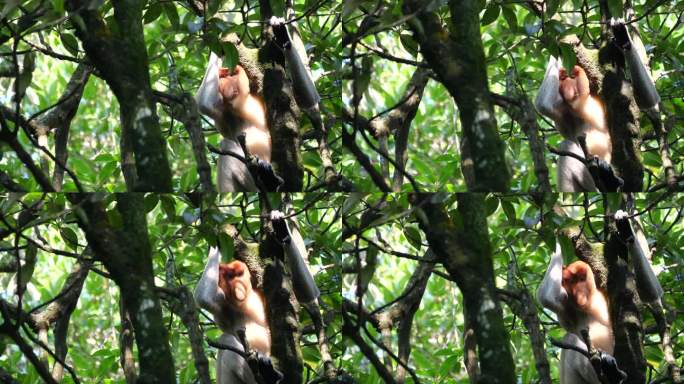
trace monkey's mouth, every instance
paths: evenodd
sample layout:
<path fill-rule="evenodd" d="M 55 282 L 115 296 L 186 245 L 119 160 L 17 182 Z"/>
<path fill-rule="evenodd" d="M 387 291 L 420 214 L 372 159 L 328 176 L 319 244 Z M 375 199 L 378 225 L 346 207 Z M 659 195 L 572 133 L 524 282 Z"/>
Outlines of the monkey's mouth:
<path fill-rule="evenodd" d="M 225 100 L 230 101 L 237 97 L 237 96 L 239 92 L 237 88 L 238 87 L 232 86 L 226 86 L 223 91 L 223 95 Z"/>
<path fill-rule="evenodd" d="M 236 301 L 243 301 L 245 300 L 247 295 L 247 291 L 245 286 L 241 284 L 236 284 L 233 294 Z"/>
<path fill-rule="evenodd" d="M 582 309 L 587 307 L 589 300 L 587 293 L 581 290 L 576 290 L 573 295 L 577 306 L 578 308 Z"/>

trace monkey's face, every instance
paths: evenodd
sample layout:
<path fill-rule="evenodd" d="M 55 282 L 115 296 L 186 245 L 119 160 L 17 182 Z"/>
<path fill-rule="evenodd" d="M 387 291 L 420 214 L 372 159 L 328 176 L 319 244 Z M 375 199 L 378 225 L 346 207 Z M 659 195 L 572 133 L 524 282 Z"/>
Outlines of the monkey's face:
<path fill-rule="evenodd" d="M 239 108 L 250 93 L 249 80 L 244 69 L 240 65 L 237 65 L 232 73 L 229 68 L 219 68 L 219 91 L 222 97 L 224 106 L 235 110 Z"/>
<path fill-rule="evenodd" d="M 229 304 L 239 309 L 252 291 L 251 278 L 250 272 L 244 262 L 238 261 L 234 261 L 229 264 L 219 264 L 219 280 L 218 284 L 224 293 Z"/>
<path fill-rule="evenodd" d="M 581 67 L 575 65 L 572 70 L 572 74 L 568 74 L 564 68 L 559 69 L 559 78 L 560 82 L 559 87 L 559 92 L 565 102 L 572 107 L 576 109 L 589 96 L 589 82 L 585 72 Z"/>
<path fill-rule="evenodd" d="M 562 284 L 572 301 L 577 307 L 579 309 L 585 311 L 589 308 L 591 295 L 596 289 L 593 273 L 588 264 L 582 261 L 576 261 L 563 268 L 563 273 Z"/>

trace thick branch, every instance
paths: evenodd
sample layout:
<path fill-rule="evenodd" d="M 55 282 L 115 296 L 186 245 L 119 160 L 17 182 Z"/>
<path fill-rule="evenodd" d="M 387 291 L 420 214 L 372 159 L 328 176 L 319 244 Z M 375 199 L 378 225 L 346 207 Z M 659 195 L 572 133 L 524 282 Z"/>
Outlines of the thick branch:
<path fill-rule="evenodd" d="M 69 196 L 73 203 L 78 203 L 82 213 L 79 217 L 79 223 L 96 255 L 103 263 L 119 287 L 122 295 L 126 301 L 135 332 L 140 368 L 140 381 L 151 383 L 169 383 L 175 381 L 175 373 L 173 360 L 169 346 L 167 330 L 163 321 L 161 307 L 154 288 L 154 279 L 151 250 L 149 243 L 143 198 L 142 194 L 121 194 L 116 196 L 117 204 L 116 208 L 122 219 L 121 225 L 113 227 L 98 195 L 73 195 Z"/>
<path fill-rule="evenodd" d="M 75 22 L 76 31 L 90 60 L 96 67 L 119 101 L 122 127 L 121 143 L 126 150 L 122 152 L 122 165 L 131 160 L 124 157 L 129 147 L 135 155 L 136 180 L 131 180 L 132 172 L 124 172 L 129 190 L 171 192 L 171 172 L 167 158 L 165 139 L 162 135 L 150 82 L 147 53 L 144 39 L 142 21 L 142 9 L 144 2 L 133 0 L 121 0 L 113 3 L 116 27 L 106 24 L 97 10 L 93 10 L 89 2 L 84 0 L 68 0 L 67 7 L 71 16 L 81 22 Z"/>
<path fill-rule="evenodd" d="M 458 37 L 454 36 L 443 26 L 440 18 L 436 13 L 423 11 L 427 3 L 419 0 L 405 0 L 403 7 L 404 14 L 409 17 L 408 23 L 420 45 L 420 49 L 428 63 L 454 99 L 459 109 L 459 115 L 463 132 L 462 167 L 469 191 L 508 191 L 510 175 L 505 160 L 503 143 L 498 135 L 493 105 L 489 96 L 485 57 L 481 39 L 479 13 L 481 9 L 480 2 L 471 0 L 450 0 L 449 5 L 452 25 L 449 30 L 458 31 Z"/>
<path fill-rule="evenodd" d="M 457 284 L 463 295 L 465 316 L 474 329 L 477 342 L 481 376 L 482 382 L 495 383 L 508 383 L 515 382 L 515 367 L 509 347 L 509 338 L 503 320 L 503 315 L 496 292 L 491 248 L 489 238 L 486 218 L 484 196 L 480 194 L 461 194 L 457 195 L 458 211 L 463 222 L 461 227 L 456 226 L 441 203 L 436 202 L 438 195 L 419 194 L 415 196 L 413 203 L 421 212 L 419 224 L 436 256 L 440 259 L 450 276 Z"/>

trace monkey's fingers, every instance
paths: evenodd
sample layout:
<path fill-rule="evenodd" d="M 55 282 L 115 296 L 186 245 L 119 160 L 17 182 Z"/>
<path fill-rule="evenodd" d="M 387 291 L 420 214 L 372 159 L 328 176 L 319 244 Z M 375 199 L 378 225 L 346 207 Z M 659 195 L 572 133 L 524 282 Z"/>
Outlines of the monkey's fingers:
<path fill-rule="evenodd" d="M 283 217 L 282 214 L 278 211 L 272 211 L 271 215 L 272 219 L 273 227 L 275 234 L 277 238 L 282 244 L 286 244 L 290 242 L 290 234 L 289 229 L 286 222 Z M 281 215 L 274 215 L 274 213 L 280 213 Z"/>

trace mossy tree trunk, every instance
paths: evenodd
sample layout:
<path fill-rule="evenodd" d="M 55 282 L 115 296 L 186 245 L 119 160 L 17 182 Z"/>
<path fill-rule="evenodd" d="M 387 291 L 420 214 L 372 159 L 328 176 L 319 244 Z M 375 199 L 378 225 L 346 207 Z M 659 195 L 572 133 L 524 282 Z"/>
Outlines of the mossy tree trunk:
<path fill-rule="evenodd" d="M 142 10 L 146 2 L 135 0 L 123 0 L 113 1 L 114 17 L 106 23 L 97 9 L 92 9 L 89 1 L 69 0 L 67 6 L 78 36 L 89 59 L 112 90 L 120 104 L 122 167 L 128 191 L 147 191 L 170 192 L 172 188 L 171 179 L 171 171 L 168 163 L 165 140 L 162 135 L 150 81 L 147 53 L 144 38 L 142 19 Z"/>

